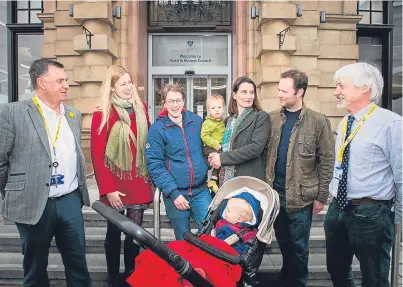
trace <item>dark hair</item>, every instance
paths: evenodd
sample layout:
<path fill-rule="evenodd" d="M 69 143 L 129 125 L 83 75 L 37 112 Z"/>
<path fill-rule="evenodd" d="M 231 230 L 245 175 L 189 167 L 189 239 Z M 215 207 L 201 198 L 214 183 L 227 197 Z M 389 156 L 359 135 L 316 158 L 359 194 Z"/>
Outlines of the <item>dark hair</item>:
<path fill-rule="evenodd" d="M 237 93 L 241 84 L 246 83 L 252 84 L 254 88 L 254 93 L 255 95 L 252 107 L 255 110 L 262 110 L 258 99 L 257 96 L 256 86 L 254 82 L 250 78 L 243 76 L 241 77 L 240 77 L 235 81 L 233 85 L 232 92 Z M 232 94 L 230 98 L 229 107 L 228 111 L 231 117 L 232 116 L 238 113 L 238 109 L 236 100 L 233 98 L 233 94 Z"/>
<path fill-rule="evenodd" d="M 306 74 L 306 73 L 303 72 L 298 70 L 290 70 L 281 74 L 280 78 L 283 79 L 287 78 L 291 78 L 292 79 L 294 84 L 294 88 L 296 92 L 301 89 L 305 90 L 304 91 L 302 95 L 302 99 L 303 98 L 307 89 L 308 85 L 308 78 Z"/>
<path fill-rule="evenodd" d="M 184 89 L 179 83 L 175 83 L 173 84 L 166 84 L 163 89 L 162 92 L 162 99 L 163 103 L 165 103 L 167 95 L 170 92 L 177 92 L 181 93 L 183 101 L 184 99 L 185 101 L 185 94 Z"/>
<path fill-rule="evenodd" d="M 40 77 L 48 73 L 48 68 L 49 66 L 53 66 L 59 68 L 64 68 L 64 65 L 59 62 L 56 61 L 48 58 L 44 58 L 36 60 L 31 64 L 29 71 L 30 78 L 31 80 L 31 84 L 34 90 L 36 89 L 37 85 L 36 80 Z"/>

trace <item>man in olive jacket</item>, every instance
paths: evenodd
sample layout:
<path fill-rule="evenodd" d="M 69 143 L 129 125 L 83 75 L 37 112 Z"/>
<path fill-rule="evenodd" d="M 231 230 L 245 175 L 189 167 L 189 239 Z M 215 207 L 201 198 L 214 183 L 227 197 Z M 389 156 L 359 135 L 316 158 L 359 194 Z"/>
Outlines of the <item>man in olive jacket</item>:
<path fill-rule="evenodd" d="M 283 108 L 269 114 L 272 121 L 272 128 L 268 148 L 268 154 L 266 170 L 266 181 L 279 193 L 281 209 L 274 225 L 276 237 L 283 256 L 283 264 L 280 277 L 282 287 L 293 287 L 306 286 L 308 275 L 309 239 L 312 218 L 312 213 L 316 214 L 322 211 L 328 198 L 330 181 L 332 177 L 334 158 L 334 139 L 329 121 L 325 116 L 306 107 L 303 100 L 308 84 L 308 78 L 305 73 L 295 70 L 291 70 L 282 74 L 278 88 L 280 104 Z"/>

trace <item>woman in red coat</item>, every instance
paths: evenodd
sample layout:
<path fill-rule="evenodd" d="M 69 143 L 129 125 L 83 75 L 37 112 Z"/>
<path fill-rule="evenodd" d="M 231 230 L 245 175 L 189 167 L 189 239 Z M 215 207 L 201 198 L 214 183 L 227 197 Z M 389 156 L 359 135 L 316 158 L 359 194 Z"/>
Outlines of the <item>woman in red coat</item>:
<path fill-rule="evenodd" d="M 120 211 L 138 225 L 142 224 L 144 210 L 139 206 L 152 202 L 153 194 L 147 172 L 145 153 L 146 140 L 149 126 L 149 121 L 146 107 L 139 97 L 130 75 L 122 66 L 114 65 L 109 68 L 101 89 L 102 105 L 93 115 L 91 129 L 91 152 L 95 175 L 99 190 L 101 201 Z M 119 273 L 121 242 L 121 232 L 116 226 L 108 222 L 106 236 L 104 244 L 105 248 L 108 274 L 108 283 L 110 287 L 116 287 L 121 285 L 134 269 L 134 260 L 139 252 L 139 246 L 133 243 L 133 238 L 126 236 L 124 243 L 124 257 L 125 269 L 124 278 L 120 279 Z"/>

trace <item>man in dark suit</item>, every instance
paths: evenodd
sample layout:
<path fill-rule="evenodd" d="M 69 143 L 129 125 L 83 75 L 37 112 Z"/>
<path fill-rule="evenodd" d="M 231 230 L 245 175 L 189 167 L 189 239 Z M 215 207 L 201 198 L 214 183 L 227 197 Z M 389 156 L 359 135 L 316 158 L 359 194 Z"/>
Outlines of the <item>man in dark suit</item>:
<path fill-rule="evenodd" d="M 6 218 L 15 222 L 19 231 L 22 245 L 24 275 L 23 286 L 38 287 L 49 287 L 47 269 L 50 243 L 54 236 L 63 260 L 68 287 L 91 287 L 91 281 L 87 267 L 85 255 L 85 239 L 83 218 L 81 210 L 83 204 L 89 206 L 90 202 L 85 179 L 85 166 L 84 157 L 80 146 L 81 136 L 81 115 L 79 111 L 62 103 L 66 99 L 68 90 L 67 77 L 62 64 L 50 59 L 41 59 L 33 62 L 29 71 L 32 84 L 35 90 L 35 96 L 29 100 L 0 106 L 0 193 L 4 200 L 1 209 L 1 214 Z"/>

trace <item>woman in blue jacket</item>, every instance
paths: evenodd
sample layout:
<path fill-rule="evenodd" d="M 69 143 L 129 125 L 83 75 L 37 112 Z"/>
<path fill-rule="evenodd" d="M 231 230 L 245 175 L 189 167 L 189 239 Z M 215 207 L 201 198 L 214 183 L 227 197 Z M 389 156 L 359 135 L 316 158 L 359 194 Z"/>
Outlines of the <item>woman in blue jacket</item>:
<path fill-rule="evenodd" d="M 200 231 L 202 227 L 202 221 L 206 215 L 211 199 L 209 191 L 206 184 L 208 168 L 202 153 L 202 143 L 200 137 L 202 118 L 189 111 L 183 109 L 185 96 L 183 88 L 177 84 L 165 85 L 162 94 L 164 109 L 150 128 L 147 139 L 146 150 L 147 165 L 149 174 L 155 185 L 162 191 L 167 214 L 171 221 L 177 240 L 182 240 L 184 232 L 190 230 L 189 225 L 190 215 L 194 219 Z"/>

